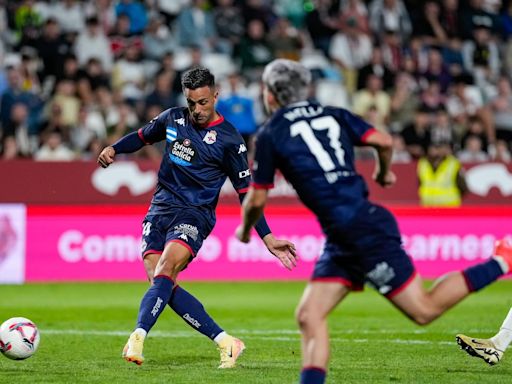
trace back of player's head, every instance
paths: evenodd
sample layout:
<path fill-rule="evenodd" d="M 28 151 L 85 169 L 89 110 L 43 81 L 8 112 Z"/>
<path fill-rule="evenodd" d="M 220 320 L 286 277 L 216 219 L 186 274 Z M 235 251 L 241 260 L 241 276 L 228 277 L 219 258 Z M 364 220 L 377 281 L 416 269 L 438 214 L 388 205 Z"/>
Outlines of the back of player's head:
<path fill-rule="evenodd" d="M 262 76 L 263 83 L 267 86 L 281 106 L 285 106 L 289 104 L 307 99 L 308 93 L 308 87 L 311 81 L 312 76 L 310 70 L 298 62 L 286 59 L 278 59 L 273 61 L 266 66 Z"/>
<path fill-rule="evenodd" d="M 207 86 L 211 88 L 215 87 L 215 78 L 213 74 L 207 68 L 198 66 L 191 69 L 187 71 L 182 75 L 181 82 L 183 89 L 188 89 L 195 90 L 195 89 Z"/>

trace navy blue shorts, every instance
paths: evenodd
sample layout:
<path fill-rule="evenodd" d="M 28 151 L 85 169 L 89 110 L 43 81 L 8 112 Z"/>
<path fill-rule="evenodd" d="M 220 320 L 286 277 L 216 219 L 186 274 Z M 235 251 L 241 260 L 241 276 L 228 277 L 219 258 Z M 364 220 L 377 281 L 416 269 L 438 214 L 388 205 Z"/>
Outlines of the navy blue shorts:
<path fill-rule="evenodd" d="M 147 215 L 142 224 L 142 244 L 141 249 L 143 258 L 149 253 L 161 254 L 168 242 L 176 242 L 181 244 L 189 250 L 192 258 L 196 256 L 204 240 L 210 233 L 212 229 L 203 216 L 199 214 L 194 210 L 188 209 L 178 209 L 172 214 L 167 214 Z"/>
<path fill-rule="evenodd" d="M 332 233 L 328 237 L 322 254 L 316 264 L 312 277 L 312 281 L 337 281 L 353 290 L 362 290 L 366 282 L 385 296 L 390 297 L 398 293 L 412 281 L 416 274 L 415 269 L 411 260 L 402 247 L 400 234 L 397 223 L 393 215 L 383 207 L 369 203 L 360 210 L 349 226 Z"/>

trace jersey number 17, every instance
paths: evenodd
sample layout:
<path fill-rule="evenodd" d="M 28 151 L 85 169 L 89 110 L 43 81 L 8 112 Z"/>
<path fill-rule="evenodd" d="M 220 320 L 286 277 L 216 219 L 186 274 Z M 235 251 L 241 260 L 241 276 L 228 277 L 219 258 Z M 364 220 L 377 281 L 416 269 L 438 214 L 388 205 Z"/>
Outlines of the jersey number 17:
<path fill-rule="evenodd" d="M 340 139 L 340 124 L 331 116 L 323 116 L 311 120 L 310 122 L 304 120 L 293 123 L 290 127 L 290 131 L 291 137 L 300 136 L 316 159 L 318 163 L 325 173 L 331 171 L 336 168 L 334 161 L 337 161 L 340 166 L 345 166 L 345 162 L 344 158 L 345 152 L 342 147 Z M 322 144 L 315 135 L 315 131 L 323 131 L 327 129 L 327 135 L 329 139 L 329 145 L 334 151 L 335 159 L 332 158 Z"/>

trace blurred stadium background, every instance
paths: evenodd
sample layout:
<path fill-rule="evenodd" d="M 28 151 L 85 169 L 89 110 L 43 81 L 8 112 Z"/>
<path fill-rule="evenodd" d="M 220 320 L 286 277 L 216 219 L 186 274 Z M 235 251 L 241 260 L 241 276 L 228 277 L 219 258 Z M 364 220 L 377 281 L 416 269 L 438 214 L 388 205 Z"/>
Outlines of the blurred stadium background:
<path fill-rule="evenodd" d="M 399 183 L 392 189 L 380 189 L 371 182 L 372 154 L 364 149 L 357 153 L 359 169 L 367 179 L 372 199 L 393 209 L 404 235 L 404 244 L 424 276 L 431 278 L 489 257 L 494 239 L 512 233 L 512 84 L 512 2 L 507 0 L 246 0 L 144 0 L 0 1 L 0 226 L 0 285 L 0 313 L 0 319 L 18 315 L 32 318 L 49 334 L 66 335 L 61 343 L 79 344 L 84 338 L 101 336 L 77 331 L 105 329 L 112 332 L 114 355 L 124 338 L 114 332 L 130 330 L 145 277 L 139 258 L 141 221 L 153 193 L 162 147 L 151 146 L 123 158 L 105 171 L 94 163 L 99 151 L 171 106 L 184 105 L 179 76 L 198 63 L 214 71 L 220 90 L 218 110 L 244 134 L 251 156 L 254 134 L 266 117 L 262 107 L 259 77 L 265 64 L 278 57 L 299 60 L 314 72 L 311 96 L 326 104 L 346 107 L 394 136 L 394 167 Z M 232 290 L 223 283 L 191 283 L 216 315 L 236 329 L 251 315 L 247 328 L 266 329 L 270 338 L 274 327 L 292 335 L 287 344 L 299 354 L 292 311 L 304 283 L 249 283 L 245 281 L 291 280 L 306 281 L 324 241 L 315 219 L 301 206 L 287 182 L 278 176 L 271 196 L 268 217 L 275 234 L 295 241 L 301 261 L 297 269 L 288 273 L 268 255 L 258 238 L 246 246 L 237 242 L 232 233 L 240 218 L 237 195 L 227 183 L 223 190 L 218 210 L 218 224 L 197 258 L 182 276 L 185 281 L 239 281 Z M 463 167 L 468 190 L 459 207 L 423 207 L 419 197 L 418 159 L 424 158 L 430 146 L 447 145 Z M 455 311 L 472 329 L 491 332 L 511 305 L 508 283 L 500 283 L 487 305 L 483 297 L 472 299 Z M 257 364 L 245 368 L 269 369 L 270 376 L 287 367 L 274 382 L 293 382 L 299 355 L 272 366 L 262 351 Z M 118 285 L 135 294 L 121 299 L 122 315 L 104 314 L 100 291 L 117 293 Z M 457 323 L 452 316 L 452 323 L 442 323 L 429 341 L 430 357 L 443 366 L 448 362 L 436 359 L 435 349 L 451 338 Z M 348 304 L 349 320 L 358 322 L 381 302 L 366 292 L 361 305 Z M 266 306 L 254 293 L 284 290 L 290 294 L 273 303 L 287 311 L 258 312 L 257 305 Z M 392 347 L 398 371 L 383 379 L 413 382 L 404 359 L 399 341 Z M 373 329 L 405 329 L 404 341 L 415 337 L 414 327 L 402 319 L 373 325 Z M 424 382 L 486 381 L 479 374 L 439 377 L 429 370 Z M 353 353 L 348 362 L 366 372 L 365 381 L 377 382 L 377 376 Z M 29 383 L 29 371 L 0 362 L 0 376 L 22 373 Z M 43 382 L 69 382 L 69 377 L 44 381 L 46 366 L 41 357 L 36 369 Z M 211 382 L 254 382 L 240 376 L 220 376 Z M 84 300 L 84 307 L 53 302 L 53 294 L 65 300 Z M 477 319 L 462 315 L 477 305 L 485 309 Z M 61 345 L 45 344 L 40 347 L 58 356 Z M 236 309 L 246 294 L 255 307 Z M 459 361 L 447 360 L 460 372 L 468 370 Z M 217 288 L 233 306 L 214 298 Z M 106 382 L 105 376 L 97 376 L 87 382 Z M 347 332 L 339 316 L 338 332 Z M 181 326 L 173 323 L 161 326 L 172 330 Z M 346 379 L 361 383 L 363 375 Z M 76 282 L 107 282 L 96 286 Z M 77 345 L 72 351 L 85 358 Z M 332 363 L 348 366 L 341 358 Z M 135 286 L 120 281 L 138 281 Z"/>

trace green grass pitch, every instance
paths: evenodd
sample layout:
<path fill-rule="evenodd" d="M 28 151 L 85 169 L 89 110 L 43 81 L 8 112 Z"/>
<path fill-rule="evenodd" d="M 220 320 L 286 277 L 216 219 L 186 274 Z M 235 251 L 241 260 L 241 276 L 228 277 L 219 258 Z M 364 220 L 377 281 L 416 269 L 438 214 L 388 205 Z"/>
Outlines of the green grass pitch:
<path fill-rule="evenodd" d="M 300 342 L 293 314 L 305 283 L 186 283 L 182 285 L 202 300 L 211 314 L 227 331 L 243 339 L 248 347 L 234 370 L 217 370 L 219 356 L 213 343 L 195 332 L 169 309 L 164 312 L 145 344 L 145 363 L 139 367 L 121 360 L 121 351 L 136 319 L 139 301 L 147 287 L 144 283 L 57 284 L 40 284 L 17 286 L 0 286 L 0 317 L 1 321 L 14 316 L 25 316 L 36 322 L 42 335 L 38 352 L 26 361 L 12 361 L 0 356 L 0 383 L 145 383 L 191 383 L 198 384 L 221 383 L 297 383 L 300 366 Z M 332 356 L 327 383 L 512 383 L 512 356 L 508 356 L 497 366 L 489 367 L 482 360 L 471 358 L 458 349 L 453 337 L 458 331 L 486 337 L 498 329 L 512 304 L 512 282 L 502 281 L 469 298 L 431 325 L 423 328 L 414 325 L 385 300 L 370 289 L 350 296 L 331 316 Z"/>

